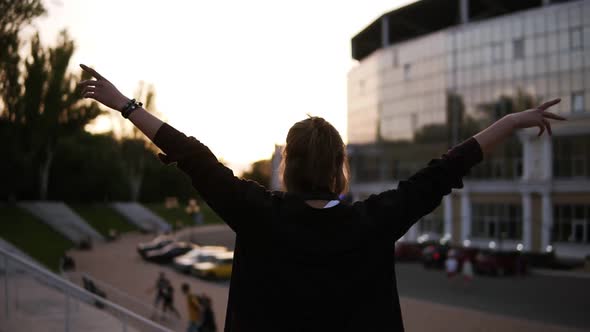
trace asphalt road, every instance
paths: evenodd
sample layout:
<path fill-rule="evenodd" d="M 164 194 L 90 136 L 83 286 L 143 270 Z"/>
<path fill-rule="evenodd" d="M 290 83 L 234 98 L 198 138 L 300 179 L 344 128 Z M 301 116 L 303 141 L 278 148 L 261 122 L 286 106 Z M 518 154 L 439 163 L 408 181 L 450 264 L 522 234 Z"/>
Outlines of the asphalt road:
<path fill-rule="evenodd" d="M 590 330 L 590 279 L 533 275 L 522 277 L 494 277 L 476 276 L 471 284 L 465 284 L 462 279 L 449 280 L 444 272 L 440 270 L 427 270 L 417 263 L 397 263 L 396 269 L 398 289 L 401 296 L 472 309 L 491 313 L 571 327 L 575 327 Z"/>
<path fill-rule="evenodd" d="M 512 317 L 553 324 L 590 330 L 590 278 L 580 278 L 532 275 L 524 277 L 498 277 L 478 276 L 469 284 L 465 284 L 461 279 L 449 280 L 443 270 L 424 269 L 420 263 L 397 263 L 396 268 L 398 288 L 400 296 L 406 297 Z M 234 234 L 225 227 L 192 233 L 192 240 L 201 243 L 229 246 L 233 248 Z"/>
<path fill-rule="evenodd" d="M 396 269 L 405 323 L 408 331 L 442 331 L 451 325 L 453 331 L 558 331 L 570 331 L 566 327 L 575 327 L 590 331 L 590 279 L 538 276 L 531 276 L 523 278 L 497 278 L 479 277 L 468 287 L 460 283 L 451 284 L 442 271 L 424 270 L 420 264 L 398 263 Z M 151 239 L 150 235 L 128 234 L 113 243 L 97 244 L 92 251 L 72 251 L 79 271 L 88 273 L 98 279 L 126 292 L 143 304 L 141 308 L 134 306 L 129 308 L 145 316 L 150 315 L 154 294 L 145 290 L 154 284 L 158 273 L 164 270 L 178 291 L 183 282 L 188 282 L 194 291 L 208 293 L 212 298 L 218 327 L 223 327 L 229 283 L 205 281 L 174 271 L 171 267 L 145 262 L 135 252 L 135 244 Z M 220 225 L 184 231 L 178 237 L 185 240 L 190 239 L 198 244 L 224 245 L 233 248 L 234 235 L 227 227 Z M 158 322 L 176 331 L 186 330 L 186 299 L 177 292 L 174 301 L 182 316 L 181 320 L 173 319 Z M 458 320 L 463 324 L 462 328 L 454 326 Z M 110 298 L 115 301 L 115 295 L 111 290 Z M 124 301 L 123 305 L 130 307 L 129 301 Z"/>

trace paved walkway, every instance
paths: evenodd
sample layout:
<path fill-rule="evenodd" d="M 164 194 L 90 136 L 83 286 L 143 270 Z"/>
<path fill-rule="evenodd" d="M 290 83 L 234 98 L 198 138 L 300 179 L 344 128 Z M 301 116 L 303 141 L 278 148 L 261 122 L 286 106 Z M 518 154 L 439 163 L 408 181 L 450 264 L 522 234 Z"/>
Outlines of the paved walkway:
<path fill-rule="evenodd" d="M 583 332 L 583 330 L 566 328 L 554 325 L 518 319 L 499 315 L 486 313 L 479 311 L 439 304 L 408 298 L 401 298 L 401 304 L 403 317 L 406 331 L 433 331 L 496 332 L 500 331 L 505 332 L 526 332 L 530 331 L 543 332 Z"/>
<path fill-rule="evenodd" d="M 138 242 L 150 240 L 153 236 L 131 233 L 112 243 L 97 244 L 91 251 L 73 251 L 72 255 L 76 261 L 78 269 L 127 292 L 134 297 L 148 305 L 152 304 L 154 296 L 145 291 L 154 284 L 158 273 L 163 270 L 168 275 L 177 291 L 174 299 L 175 305 L 183 317 L 177 321 L 159 322 L 177 331 L 185 331 L 186 303 L 179 291 L 181 283 L 188 282 L 193 290 L 207 293 L 212 299 L 219 331 L 223 330 L 229 282 L 208 282 L 179 273 L 168 267 L 144 262 L 135 251 L 135 247 Z M 462 332 L 513 331 L 526 332 L 530 331 L 565 332 L 580 331 L 550 324 L 483 312 L 444 304 L 437 304 L 413 298 L 402 297 L 401 301 L 406 331 L 445 331 Z M 191 238 L 195 241 L 204 244 L 232 244 L 233 234 L 225 225 L 203 226 L 197 229 L 184 231 L 177 236 L 186 239 Z"/>
<path fill-rule="evenodd" d="M 9 289 L 10 295 L 8 299 L 9 310 L 7 311 L 5 305 L 6 295 L 2 289 L 0 292 L 0 332 L 43 332 L 64 331 L 66 318 L 66 300 L 64 294 L 38 282 L 34 279 L 25 275 L 19 275 L 9 278 Z M 70 299 L 69 306 L 69 320 L 70 331 L 100 332 L 105 331 L 122 331 L 122 323 L 111 315 L 88 304 Z M 127 325 L 127 331 L 132 332 L 138 331 Z"/>

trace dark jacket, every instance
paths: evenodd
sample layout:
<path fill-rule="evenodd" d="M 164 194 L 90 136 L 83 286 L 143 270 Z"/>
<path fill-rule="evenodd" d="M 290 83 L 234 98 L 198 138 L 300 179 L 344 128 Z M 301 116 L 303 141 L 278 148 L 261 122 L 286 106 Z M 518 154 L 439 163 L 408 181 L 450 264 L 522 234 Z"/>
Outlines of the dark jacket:
<path fill-rule="evenodd" d="M 473 166 L 482 160 L 482 151 L 474 137 L 450 150 L 439 159 L 435 159 L 407 180 L 399 182 L 398 187 L 351 204 L 342 203 L 328 209 L 318 209 L 308 206 L 300 195 L 269 191 L 255 182 L 236 178 L 230 170 L 220 163 L 207 147 L 192 137 L 187 137 L 165 123 L 157 132 L 154 142 L 165 154 L 160 157 L 166 163 L 176 162 L 178 167 L 190 176 L 193 185 L 211 207 L 237 234 L 225 327 L 225 331 L 239 332 L 248 331 L 404 331 L 396 283 L 393 257 L 394 243 L 420 218 L 434 210 L 453 188 L 463 188 L 462 179 Z"/>

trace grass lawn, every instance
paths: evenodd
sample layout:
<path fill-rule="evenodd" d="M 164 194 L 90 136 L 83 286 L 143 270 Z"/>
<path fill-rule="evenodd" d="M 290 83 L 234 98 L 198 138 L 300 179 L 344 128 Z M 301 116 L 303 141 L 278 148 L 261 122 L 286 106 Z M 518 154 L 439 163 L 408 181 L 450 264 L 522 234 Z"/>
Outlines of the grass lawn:
<path fill-rule="evenodd" d="M 193 226 L 194 223 L 191 217 L 185 211 L 186 203 L 180 203 L 178 208 L 167 209 L 163 203 L 146 203 L 143 205 L 150 209 L 157 214 L 167 221 L 169 224 L 174 225 L 178 221 L 181 225 L 186 226 Z M 203 213 L 203 217 L 205 224 L 215 224 L 223 222 L 221 218 L 205 203 L 199 203 L 201 208 L 201 212 Z"/>
<path fill-rule="evenodd" d="M 55 231 L 50 227 L 27 212 L 17 207 L 0 205 L 0 237 L 9 242 L 41 263 L 52 270 L 57 272 L 59 265 L 59 258 L 68 250 L 74 247 L 74 243 L 64 237 Z"/>
<path fill-rule="evenodd" d="M 114 229 L 120 234 L 125 232 L 137 230 L 135 226 L 130 223 L 118 213 L 106 204 L 69 204 L 69 206 L 85 220 L 96 230 L 105 237 L 109 235 L 109 230 Z"/>

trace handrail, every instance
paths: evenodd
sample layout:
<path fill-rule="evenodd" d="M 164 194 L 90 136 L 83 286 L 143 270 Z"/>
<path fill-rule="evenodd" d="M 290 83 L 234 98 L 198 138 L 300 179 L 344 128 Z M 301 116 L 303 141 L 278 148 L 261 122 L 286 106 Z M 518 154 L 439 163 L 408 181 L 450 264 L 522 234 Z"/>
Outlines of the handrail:
<path fill-rule="evenodd" d="M 113 309 L 118 313 L 134 319 L 152 328 L 165 332 L 173 332 L 173 331 L 141 316 L 131 311 L 108 300 L 91 293 L 75 284 L 62 278 L 58 277 L 51 272 L 45 270 L 22 258 L 9 252 L 3 248 L 0 248 L 0 254 L 6 258 L 15 261 L 37 275 L 51 280 L 54 286 L 59 288 L 66 294 L 77 298 L 78 300 L 85 301 L 89 298 L 95 301 L 98 301 Z M 8 268 L 6 268 L 5 277 L 8 278 Z M 120 317 L 114 317 L 116 318 L 123 319 Z"/>
<path fill-rule="evenodd" d="M 148 310 L 153 310 L 153 307 L 142 302 L 132 296 L 121 290 L 101 280 L 96 279 L 91 275 L 87 273 L 83 272 L 78 272 L 75 274 L 78 274 L 89 279 L 100 287 L 106 288 L 110 291 L 107 292 L 113 292 L 122 297 L 128 300 L 132 303 L 140 306 Z M 168 313 L 164 313 L 165 317 L 169 315 Z"/>

